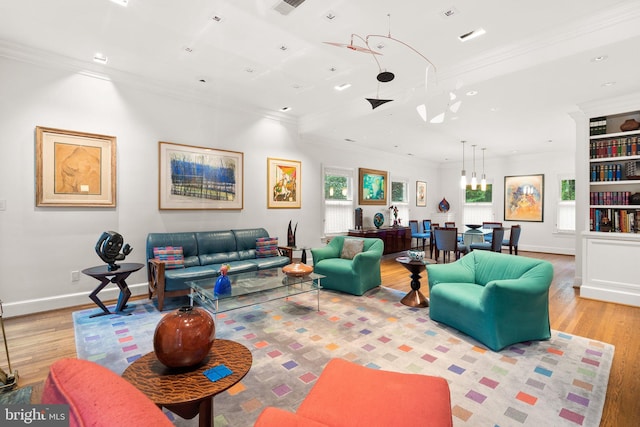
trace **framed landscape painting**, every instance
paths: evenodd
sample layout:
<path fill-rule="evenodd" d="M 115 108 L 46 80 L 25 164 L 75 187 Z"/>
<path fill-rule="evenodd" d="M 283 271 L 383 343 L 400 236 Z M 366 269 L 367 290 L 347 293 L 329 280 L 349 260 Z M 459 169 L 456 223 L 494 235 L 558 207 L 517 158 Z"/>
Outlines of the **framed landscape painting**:
<path fill-rule="evenodd" d="M 520 221 L 543 222 L 544 202 L 544 174 L 537 175 L 505 176 L 505 186 L 504 219 L 507 221 Z"/>
<path fill-rule="evenodd" d="M 426 207 L 427 182 L 417 181 L 416 182 L 416 206 L 419 207 Z"/>
<path fill-rule="evenodd" d="M 388 173 L 385 171 L 373 170 L 371 169 L 359 168 L 359 205 L 387 205 L 387 190 Z"/>
<path fill-rule="evenodd" d="M 267 158 L 267 202 L 268 208 L 301 208 L 301 162 L 299 161 L 274 158 Z"/>
<path fill-rule="evenodd" d="M 36 131 L 36 206 L 67 207 L 116 207 L 116 137 L 89 133 L 43 127 L 37 126 Z"/>
<path fill-rule="evenodd" d="M 159 142 L 159 210 L 216 209 L 238 210 L 243 209 L 243 153 L 239 152 L 178 144 L 167 142 Z"/>

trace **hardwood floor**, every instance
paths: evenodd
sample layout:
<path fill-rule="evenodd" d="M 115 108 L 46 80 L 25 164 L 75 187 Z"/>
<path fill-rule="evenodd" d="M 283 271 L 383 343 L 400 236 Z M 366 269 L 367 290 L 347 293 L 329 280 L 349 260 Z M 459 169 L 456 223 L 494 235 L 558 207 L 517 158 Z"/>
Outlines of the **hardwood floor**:
<path fill-rule="evenodd" d="M 521 252 L 520 255 L 547 260 L 554 265 L 554 278 L 550 292 L 550 320 L 553 329 L 609 343 L 616 346 L 601 424 L 602 427 L 617 427 L 636 426 L 640 415 L 640 308 L 608 303 L 580 298 L 578 289 L 573 288 L 574 272 L 574 256 Z M 71 313 L 82 308 L 93 307 L 93 303 L 83 306 L 13 318 L 4 319 L 13 370 L 19 372 L 18 387 L 34 385 L 33 402 L 38 402 L 43 382 L 47 375 L 49 366 L 56 360 L 65 357 L 76 357 L 73 327 Z M 406 269 L 394 261 L 395 255 L 386 255 L 382 263 L 382 281 L 384 286 L 406 291 L 410 290 L 410 280 Z M 428 296 L 426 278 L 422 278 L 422 292 Z M 0 358 L 0 366 L 7 371 L 6 360 L 3 354 Z"/>

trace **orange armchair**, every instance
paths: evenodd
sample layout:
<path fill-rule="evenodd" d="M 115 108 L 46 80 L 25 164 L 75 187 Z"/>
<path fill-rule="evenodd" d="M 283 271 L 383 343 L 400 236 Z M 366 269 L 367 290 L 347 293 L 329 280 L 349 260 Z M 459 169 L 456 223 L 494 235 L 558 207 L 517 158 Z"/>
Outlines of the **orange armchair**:
<path fill-rule="evenodd" d="M 452 426 L 452 420 L 450 394 L 448 383 L 444 378 L 424 375 L 399 373 L 372 369 L 341 359 L 332 359 L 327 365 L 308 395 L 301 404 L 295 414 L 277 408 L 269 407 L 262 412 L 255 423 L 255 427 L 320 427 L 325 426 L 358 427 L 384 426 L 405 427 L 419 427 Z"/>

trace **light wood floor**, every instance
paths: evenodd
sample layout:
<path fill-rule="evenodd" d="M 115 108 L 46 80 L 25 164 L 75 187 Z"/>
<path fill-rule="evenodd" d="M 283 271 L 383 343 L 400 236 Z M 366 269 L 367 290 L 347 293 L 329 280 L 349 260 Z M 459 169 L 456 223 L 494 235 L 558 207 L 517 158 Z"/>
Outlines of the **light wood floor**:
<path fill-rule="evenodd" d="M 554 266 L 554 279 L 550 292 L 550 316 L 553 329 L 613 344 L 616 348 L 606 398 L 601 427 L 617 427 L 636 426 L 640 417 L 640 321 L 640 308 L 607 303 L 580 298 L 578 290 L 573 288 L 574 270 L 574 256 L 569 256 L 521 252 L 520 255 L 549 260 Z M 12 369 L 19 374 L 18 387 L 34 385 L 33 403 L 39 402 L 43 382 L 47 375 L 49 366 L 56 360 L 65 357 L 76 357 L 73 327 L 71 313 L 82 308 L 94 307 L 93 303 L 83 306 L 20 317 L 5 319 L 5 326 L 11 358 Z M 384 256 L 382 264 L 382 281 L 384 286 L 410 291 L 408 272 L 394 260 L 395 256 Z M 0 365 L 6 371 L 7 367 L 3 349 L 0 353 Z M 427 295 L 426 279 L 422 278 L 422 292 Z"/>

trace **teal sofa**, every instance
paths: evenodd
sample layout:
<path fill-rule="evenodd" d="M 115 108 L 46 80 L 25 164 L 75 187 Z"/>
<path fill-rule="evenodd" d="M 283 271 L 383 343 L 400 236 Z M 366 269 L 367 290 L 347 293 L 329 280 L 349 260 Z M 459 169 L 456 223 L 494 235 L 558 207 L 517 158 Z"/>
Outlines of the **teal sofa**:
<path fill-rule="evenodd" d="M 357 238 L 342 236 L 337 236 L 332 238 L 328 245 L 324 247 L 311 249 L 315 273 L 327 276 L 321 280 L 322 288 L 341 291 L 355 295 L 361 295 L 371 289 L 381 285 L 380 261 L 385 246 L 381 239 L 373 238 Z M 363 250 L 351 259 L 340 258 L 345 239 L 363 240 Z"/>
<path fill-rule="evenodd" d="M 165 297 L 186 295 L 191 291 L 186 282 L 195 280 L 216 278 L 219 274 L 220 267 L 225 264 L 230 264 L 229 274 L 234 274 L 285 266 L 291 262 L 289 258 L 278 253 L 267 257 L 258 257 L 256 251 L 257 239 L 269 238 L 268 232 L 263 228 L 192 232 L 150 233 L 147 237 L 146 250 L 146 256 L 148 269 L 149 291 L 149 298 L 157 297 L 158 303 L 158 309 L 162 311 Z M 155 258 L 154 247 L 181 247 L 183 261 L 181 268 L 167 269 L 168 264 Z"/>
<path fill-rule="evenodd" d="M 454 263 L 446 264 L 431 264 L 426 266 L 429 284 L 430 312 L 431 319 L 453 327 L 474 338 L 494 351 L 498 351 L 509 345 L 525 341 L 550 339 L 550 332 L 548 295 L 553 276 L 553 266 L 547 261 L 487 251 L 473 251 Z"/>

